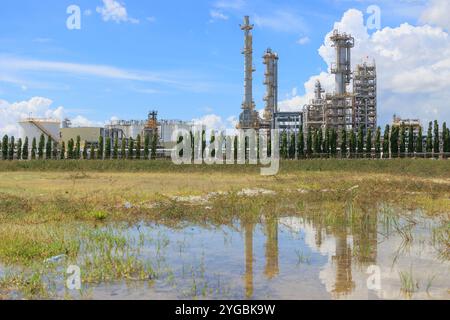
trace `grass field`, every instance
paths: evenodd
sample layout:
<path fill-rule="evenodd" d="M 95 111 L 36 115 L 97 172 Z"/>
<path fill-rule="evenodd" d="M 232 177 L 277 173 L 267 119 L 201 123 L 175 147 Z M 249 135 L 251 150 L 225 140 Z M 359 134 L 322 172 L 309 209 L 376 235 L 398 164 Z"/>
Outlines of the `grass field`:
<path fill-rule="evenodd" d="M 63 253 L 72 259 L 79 257 L 83 243 L 92 243 L 91 253 L 96 252 L 97 259 L 86 262 L 92 272 L 89 276 L 92 281 L 101 281 L 105 278 L 118 279 L 148 274 L 148 266 L 142 265 L 127 248 L 126 239 L 114 232 L 101 235 L 96 231 L 99 226 L 107 226 L 113 223 L 134 223 L 138 221 L 150 221 L 172 226 L 189 223 L 216 225 L 229 224 L 236 219 L 245 220 L 258 220 L 262 216 L 278 216 L 313 211 L 330 218 L 341 215 L 350 204 L 355 212 L 370 213 L 381 203 L 391 203 L 403 210 L 423 210 L 427 215 L 438 216 L 449 222 L 450 204 L 450 161 L 420 160 L 404 160 L 381 161 L 359 160 L 319 160 L 282 162 L 280 174 L 272 177 L 262 177 L 257 166 L 176 166 L 167 161 L 52 161 L 0 162 L 0 263 L 6 265 L 23 266 L 34 269 L 34 275 L 39 274 L 40 265 L 45 259 Z M 41 282 L 11 277 L 0 282 L 0 288 L 19 287 L 23 290 L 40 290 Z M 111 260 L 108 250 L 119 247 L 127 253 L 127 260 Z M 115 265 L 113 269 L 107 271 L 100 269 L 106 264 Z"/>

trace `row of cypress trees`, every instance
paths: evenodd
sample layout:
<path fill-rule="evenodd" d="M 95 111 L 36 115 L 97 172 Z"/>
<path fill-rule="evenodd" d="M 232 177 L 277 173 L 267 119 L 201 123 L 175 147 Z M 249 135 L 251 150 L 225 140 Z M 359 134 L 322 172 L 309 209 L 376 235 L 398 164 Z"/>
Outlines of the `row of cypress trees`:
<path fill-rule="evenodd" d="M 85 148 L 82 148 L 80 135 L 75 140 L 71 139 L 67 143 L 63 142 L 59 145 L 49 137 L 46 141 L 44 134 L 42 134 L 38 143 L 34 137 L 30 148 L 28 136 L 24 140 L 18 139 L 16 144 L 14 136 L 10 138 L 6 135 L 2 138 L 1 148 L 3 160 L 11 160 L 16 159 L 20 160 L 51 159 L 55 160 L 60 159 L 96 159 L 100 160 L 107 159 L 156 159 L 157 153 L 158 139 L 158 135 L 146 135 L 144 139 L 143 147 L 141 137 L 139 134 L 136 140 L 132 139 L 122 139 L 120 149 L 116 139 L 113 144 L 109 136 L 105 142 L 103 136 L 99 137 L 97 148 L 94 144 L 84 143 Z"/>
<path fill-rule="evenodd" d="M 391 127 L 387 124 L 383 134 L 383 138 L 380 126 L 374 133 L 370 129 L 365 133 L 361 127 L 357 132 L 344 130 L 339 133 L 334 129 L 318 130 L 308 129 L 305 138 L 302 128 L 297 135 L 294 133 L 283 132 L 281 138 L 280 153 L 282 158 L 289 159 L 307 157 L 315 155 L 323 155 L 347 157 L 365 157 L 380 156 L 382 153 L 384 158 L 393 157 L 398 157 L 411 156 L 415 154 L 431 154 L 438 155 L 442 153 L 446 154 L 450 153 L 450 131 L 445 122 L 443 124 L 441 137 L 438 122 L 434 121 L 429 123 L 428 131 L 426 137 L 423 136 L 423 131 L 420 126 L 416 135 L 412 126 L 407 127 L 404 125 Z"/>
<path fill-rule="evenodd" d="M 383 137 L 380 126 L 374 133 L 370 129 L 366 132 L 361 128 L 356 132 L 343 130 L 338 133 L 335 129 L 319 130 L 308 129 L 305 137 L 302 129 L 297 134 L 285 132 L 281 133 L 280 150 L 280 156 L 285 159 L 290 159 L 317 156 L 346 157 L 379 157 L 382 153 L 384 158 L 411 156 L 415 154 L 437 155 L 450 153 L 450 130 L 444 121 L 441 136 L 438 121 L 430 122 L 425 140 L 421 127 L 415 136 L 413 127 L 400 126 L 386 126 Z M 104 141 L 103 137 L 99 137 L 97 149 L 93 143 L 88 150 L 86 142 L 85 148 L 81 148 L 81 140 L 79 136 L 75 140 L 71 139 L 66 146 L 64 141 L 60 146 L 50 138 L 46 140 L 42 133 L 38 144 L 35 137 L 32 141 L 30 149 L 28 138 L 18 139 L 16 144 L 14 136 L 9 139 L 6 134 L 1 141 L 2 160 L 24 159 L 141 159 L 156 159 L 158 139 L 157 135 L 145 135 L 143 147 L 140 134 L 136 139 L 122 140 L 120 148 L 116 139 L 113 144 L 109 137 Z M 205 131 L 202 132 L 203 150 L 206 146 Z M 211 143 L 216 138 L 211 135 Z M 191 132 L 191 141 L 193 137 Z"/>

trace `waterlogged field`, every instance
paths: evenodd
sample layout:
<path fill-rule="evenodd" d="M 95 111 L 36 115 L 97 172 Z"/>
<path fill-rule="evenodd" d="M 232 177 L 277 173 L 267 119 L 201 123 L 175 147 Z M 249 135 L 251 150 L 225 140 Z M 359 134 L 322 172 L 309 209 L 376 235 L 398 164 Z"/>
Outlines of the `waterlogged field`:
<path fill-rule="evenodd" d="M 402 160 L 395 161 L 351 161 L 321 160 L 282 162 L 279 176 L 261 177 L 256 166 L 175 166 L 167 162 L 114 161 L 108 162 L 0 162 L 0 298 L 7 299 L 358 299 L 450 299 L 450 161 Z M 70 290 L 66 285 L 68 266 L 78 266 L 81 272 L 81 290 Z"/>

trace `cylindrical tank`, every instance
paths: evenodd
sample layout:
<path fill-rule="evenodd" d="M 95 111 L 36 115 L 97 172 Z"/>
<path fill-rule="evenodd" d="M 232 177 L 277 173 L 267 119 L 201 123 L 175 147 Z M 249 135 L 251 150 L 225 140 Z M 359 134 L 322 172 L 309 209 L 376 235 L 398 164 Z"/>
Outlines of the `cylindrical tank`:
<path fill-rule="evenodd" d="M 59 120 L 51 119 L 45 119 L 29 118 L 19 122 L 20 130 L 20 136 L 23 140 L 28 136 L 30 146 L 34 137 L 38 143 L 42 133 L 44 135 L 47 141 L 49 135 L 54 141 L 59 142 L 60 138 L 60 129 L 61 123 Z"/>

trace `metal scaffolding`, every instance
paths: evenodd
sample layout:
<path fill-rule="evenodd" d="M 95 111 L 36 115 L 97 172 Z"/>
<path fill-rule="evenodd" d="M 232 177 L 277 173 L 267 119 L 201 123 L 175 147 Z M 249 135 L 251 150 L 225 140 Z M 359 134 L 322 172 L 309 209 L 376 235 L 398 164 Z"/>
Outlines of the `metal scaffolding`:
<path fill-rule="evenodd" d="M 354 94 L 353 121 L 353 128 L 361 128 L 365 131 L 370 130 L 374 131 L 377 127 L 377 78 L 375 61 L 371 64 L 365 63 L 357 65 L 354 74 L 353 92 Z"/>
<path fill-rule="evenodd" d="M 311 100 L 309 104 L 305 106 L 303 111 L 304 117 L 304 130 L 306 133 L 309 129 L 314 130 L 319 129 L 323 129 L 325 122 L 325 101 L 323 98 L 323 93 L 326 91 L 322 87 L 320 82 L 321 81 L 317 80 L 315 86 L 315 97 Z"/>

